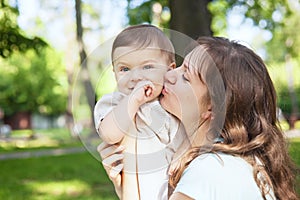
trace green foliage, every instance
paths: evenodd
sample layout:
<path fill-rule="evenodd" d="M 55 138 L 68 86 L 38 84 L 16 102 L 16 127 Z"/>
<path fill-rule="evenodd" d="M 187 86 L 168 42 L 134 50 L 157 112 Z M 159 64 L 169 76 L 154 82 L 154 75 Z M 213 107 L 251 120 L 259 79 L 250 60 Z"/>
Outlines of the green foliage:
<path fill-rule="evenodd" d="M 262 28 L 273 31 L 276 26 L 276 28 L 283 25 L 283 20 L 291 14 L 291 12 L 288 1 L 276 0 L 271 1 L 269 0 L 253 1 L 255 0 L 213 0 L 208 3 L 208 7 L 213 16 L 212 27 L 215 35 L 225 30 L 226 26 L 226 15 L 230 10 L 238 7 L 240 10 L 244 12 L 246 18 L 252 19 L 255 25 L 258 25 Z M 169 6 L 169 0 L 147 0 L 143 1 L 138 5 L 132 6 L 132 0 L 128 0 L 128 6 L 127 11 L 129 20 L 129 24 L 137 24 L 146 22 L 151 23 L 152 17 L 152 5 L 155 3 L 160 3 L 164 9 Z"/>
<path fill-rule="evenodd" d="M 212 1 L 212 2 L 208 4 L 208 8 L 212 15 L 212 21 L 211 28 L 214 34 L 215 35 L 219 35 L 223 33 L 227 26 L 226 16 L 228 8 L 228 1 L 224 0 L 219 0 L 217 1 Z"/>
<path fill-rule="evenodd" d="M 10 58 L 0 60 L 1 65 L 0 72 L 0 88 L 1 92 L 0 97 L 0 105 L 8 116 L 21 111 L 35 112 L 55 115 L 63 112 L 66 110 L 67 90 L 67 80 L 64 67 L 61 62 L 60 56 L 50 48 L 41 50 L 38 55 L 33 51 L 28 51 L 24 54 L 15 52 Z"/>
<path fill-rule="evenodd" d="M 274 29 L 273 34 L 273 38 L 267 44 L 267 49 L 269 53 L 268 56 L 268 60 L 276 61 L 278 62 L 282 62 L 286 60 L 286 56 L 297 57 L 299 56 L 300 48 L 300 37 L 298 32 L 300 25 L 300 20 L 299 22 L 300 15 L 299 13 L 295 11 L 295 12 L 284 19 L 284 26 L 279 26 Z"/>
<path fill-rule="evenodd" d="M 298 66 L 299 61 L 295 60 L 292 60 L 291 64 L 295 67 L 293 67 L 293 71 L 291 74 L 287 73 L 286 67 L 286 63 L 280 63 L 271 65 L 269 66 L 273 66 L 268 68 L 271 77 L 275 87 L 277 93 L 278 101 L 278 106 L 282 109 L 283 113 L 288 114 L 290 114 L 292 110 L 292 105 L 288 87 L 288 79 L 292 78 L 294 83 L 294 87 L 295 93 L 297 97 L 297 103 L 299 110 L 300 108 L 300 78 L 299 80 L 300 74 L 300 68 L 296 66 Z"/>
<path fill-rule="evenodd" d="M 291 12 L 289 6 L 288 1 L 276 0 L 262 0 L 258 1 L 252 0 L 242 0 L 238 1 L 234 0 L 229 0 L 228 3 L 229 7 L 238 6 L 242 7 L 245 12 L 245 16 L 252 19 L 256 25 L 258 25 L 262 28 L 264 28 L 272 31 L 274 28 L 280 26 L 284 22 L 281 20 L 288 16 Z"/>
<path fill-rule="evenodd" d="M 237 9 L 240 13 L 240 14 L 245 16 L 244 20 L 249 19 L 253 22 L 253 24 L 258 26 L 262 29 L 269 30 L 273 35 L 272 39 L 267 43 L 268 61 L 284 61 L 286 53 L 293 57 L 298 56 L 300 49 L 300 37 L 297 31 L 300 26 L 299 15 L 299 11 L 293 8 L 292 1 L 272 0 L 263 0 L 259 1 L 249 0 L 212 0 L 207 4 L 212 16 L 211 30 L 213 31 L 213 35 L 226 35 L 227 21 L 227 16 L 228 12 Z M 128 5 L 127 12 L 129 20 L 129 24 L 152 23 L 152 18 L 153 14 L 152 7 L 154 3 L 160 3 L 165 10 L 169 10 L 169 0 L 147 0 L 143 1 L 138 5 L 132 5 L 133 0 L 128 0 Z M 159 25 L 163 27 L 168 28 L 169 19 L 168 21 L 162 21 Z"/>
<path fill-rule="evenodd" d="M 17 23 L 17 17 L 19 13 L 17 9 L 9 5 L 6 0 L 1 0 L 0 3 L 0 56 L 5 58 L 11 56 L 13 52 L 17 51 L 24 52 L 28 50 L 29 49 L 33 49 L 37 51 L 35 52 L 39 52 L 43 47 L 47 46 L 46 42 L 41 39 L 42 38 L 36 37 L 30 38 L 26 37 L 22 31 L 19 27 Z"/>
<path fill-rule="evenodd" d="M 292 105 L 289 92 L 287 85 L 283 84 L 277 84 L 279 85 L 277 90 L 278 98 L 278 105 L 282 110 L 285 113 L 291 113 L 292 111 Z M 300 109 L 300 86 L 299 86 L 295 88 L 295 92 L 297 96 L 297 104 Z"/>
<path fill-rule="evenodd" d="M 138 24 L 146 22 L 151 23 L 152 15 L 152 5 L 151 7 L 152 2 L 150 1 L 146 1 L 148 2 L 145 2 L 139 6 L 135 8 L 128 8 L 129 24 L 133 25 L 134 24 Z"/>
<path fill-rule="evenodd" d="M 127 0 L 128 4 L 127 11 L 128 18 L 129 20 L 129 24 L 132 25 L 144 23 L 150 23 L 151 25 L 153 18 L 153 14 L 152 8 L 154 4 L 155 3 L 159 3 L 162 7 L 163 10 L 169 10 L 169 1 L 167 0 L 149 0 L 143 1 L 140 5 L 134 6 L 132 4 L 132 0 Z M 160 26 L 165 27 L 163 28 L 168 28 L 169 26 L 168 24 L 169 20 L 168 18 L 166 19 L 163 17 L 161 17 Z"/>

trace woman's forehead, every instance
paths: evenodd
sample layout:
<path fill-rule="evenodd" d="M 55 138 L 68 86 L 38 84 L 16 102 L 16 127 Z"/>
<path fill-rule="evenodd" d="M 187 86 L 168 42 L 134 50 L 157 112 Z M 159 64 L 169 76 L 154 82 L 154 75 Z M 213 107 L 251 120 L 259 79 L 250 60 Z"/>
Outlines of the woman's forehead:
<path fill-rule="evenodd" d="M 191 65 L 191 67 L 196 67 L 198 63 L 199 64 L 211 59 L 210 55 L 207 51 L 204 45 L 199 45 L 192 50 L 192 51 L 187 54 L 184 60 L 184 63 L 185 61 L 187 65 Z M 200 67 L 199 65 L 198 67 Z"/>
<path fill-rule="evenodd" d="M 185 56 L 183 64 L 185 65 L 183 66 L 189 69 L 189 70 L 196 67 L 196 63 L 197 57 L 196 59 L 197 53 L 195 51 L 195 49 L 190 52 L 190 53 Z"/>

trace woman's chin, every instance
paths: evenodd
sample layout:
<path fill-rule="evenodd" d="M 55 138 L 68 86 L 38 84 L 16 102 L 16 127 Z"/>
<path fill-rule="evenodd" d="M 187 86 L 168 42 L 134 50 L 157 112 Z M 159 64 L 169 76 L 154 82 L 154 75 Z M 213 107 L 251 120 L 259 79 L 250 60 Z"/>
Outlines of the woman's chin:
<path fill-rule="evenodd" d="M 161 105 L 166 111 L 170 112 L 169 109 L 166 97 L 162 94 L 161 94 L 159 98 L 159 100 Z"/>
<path fill-rule="evenodd" d="M 179 117 L 176 113 L 176 109 L 173 109 L 173 107 L 171 103 L 169 102 L 168 102 L 167 98 L 163 95 L 161 95 L 159 99 L 160 101 L 160 103 L 163 108 L 164 109 L 171 114 L 177 117 L 177 118 Z"/>

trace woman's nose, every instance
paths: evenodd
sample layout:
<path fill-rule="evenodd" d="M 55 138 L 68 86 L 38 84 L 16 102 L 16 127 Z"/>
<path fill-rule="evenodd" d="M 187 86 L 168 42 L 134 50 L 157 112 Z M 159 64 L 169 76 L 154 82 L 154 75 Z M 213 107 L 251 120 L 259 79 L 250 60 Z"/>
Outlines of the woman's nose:
<path fill-rule="evenodd" d="M 175 84 L 177 80 L 177 75 L 176 70 L 171 70 L 167 72 L 164 77 L 165 82 L 167 82 L 171 84 Z"/>

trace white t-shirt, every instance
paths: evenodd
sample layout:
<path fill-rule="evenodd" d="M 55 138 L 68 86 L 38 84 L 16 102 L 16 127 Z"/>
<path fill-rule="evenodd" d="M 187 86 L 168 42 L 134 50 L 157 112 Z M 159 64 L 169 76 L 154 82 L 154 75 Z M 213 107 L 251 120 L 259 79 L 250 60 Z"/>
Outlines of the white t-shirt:
<path fill-rule="evenodd" d="M 263 198 L 253 176 L 253 167 L 242 158 L 220 153 L 217 155 L 212 153 L 208 153 L 199 156 L 193 160 L 184 172 L 173 193 L 179 192 L 197 200 L 258 200 L 262 200 Z M 275 199 L 272 189 L 267 197 L 266 195 L 267 200 Z"/>

